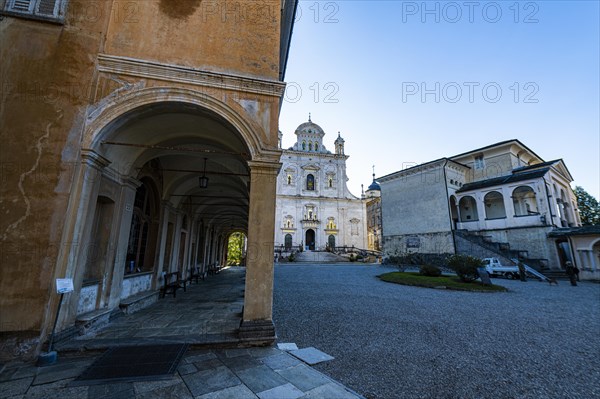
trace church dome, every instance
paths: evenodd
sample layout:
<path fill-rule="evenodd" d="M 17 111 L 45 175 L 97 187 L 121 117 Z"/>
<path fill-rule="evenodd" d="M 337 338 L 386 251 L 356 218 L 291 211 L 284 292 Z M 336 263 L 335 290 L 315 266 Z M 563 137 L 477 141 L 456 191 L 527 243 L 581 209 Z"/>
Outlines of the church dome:
<path fill-rule="evenodd" d="M 298 126 L 299 127 L 295 130 L 295 134 L 299 135 L 300 134 L 304 134 L 313 135 L 315 134 L 321 137 L 321 138 L 325 135 L 324 131 L 320 126 L 316 124 L 311 121 L 310 116 L 308 122 L 305 122 Z"/>
<path fill-rule="evenodd" d="M 376 191 L 381 191 L 380 185 L 374 180 L 373 181 L 369 187 L 368 188 L 369 191 L 378 190 Z"/>

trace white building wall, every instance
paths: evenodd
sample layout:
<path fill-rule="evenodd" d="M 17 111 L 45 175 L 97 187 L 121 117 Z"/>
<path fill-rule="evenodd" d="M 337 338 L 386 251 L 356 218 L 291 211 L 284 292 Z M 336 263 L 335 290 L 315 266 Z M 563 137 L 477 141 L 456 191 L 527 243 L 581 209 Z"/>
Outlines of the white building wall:
<path fill-rule="evenodd" d="M 277 183 L 276 216 L 274 238 L 276 249 L 285 246 L 285 235 L 292 234 L 292 245 L 295 250 L 302 244 L 306 245 L 306 231 L 310 228 L 315 231 L 315 250 L 324 250 L 328 243 L 329 235 L 335 235 L 335 246 L 354 246 L 358 248 L 367 248 L 366 215 L 366 202 L 354 196 L 347 188 L 346 163 L 348 156 L 341 154 L 332 154 L 322 145 L 322 130 L 316 124 L 308 123 L 300 126 L 296 133 L 298 141 L 292 149 L 284 150 L 281 158 L 282 166 Z M 302 151 L 302 142 L 311 143 L 319 142 L 319 151 Z M 310 173 L 315 177 L 315 190 L 307 190 L 307 178 Z M 336 227 L 332 229 L 327 226 L 329 218 L 333 218 Z M 309 222 L 309 207 L 312 207 L 313 217 Z M 309 128 L 313 129 L 313 134 L 305 132 Z"/>

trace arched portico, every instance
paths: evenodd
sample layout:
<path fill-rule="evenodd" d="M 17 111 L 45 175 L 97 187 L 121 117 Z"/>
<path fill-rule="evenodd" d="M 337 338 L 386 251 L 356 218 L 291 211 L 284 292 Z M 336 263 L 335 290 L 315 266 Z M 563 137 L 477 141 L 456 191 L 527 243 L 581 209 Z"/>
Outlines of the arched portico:
<path fill-rule="evenodd" d="M 253 339 L 273 334 L 271 318 L 273 270 L 272 262 L 275 197 L 275 177 L 279 171 L 278 150 L 263 150 L 270 146 L 261 139 L 262 129 L 224 103 L 190 90 L 153 88 L 127 94 L 100 112 L 90 114 L 83 139 L 82 162 L 79 167 L 65 222 L 62 251 L 57 262 L 57 276 L 73 276 L 76 290 L 69 298 L 61 319 L 61 326 L 68 326 L 83 312 L 116 308 L 124 297 L 134 293 L 125 289 L 126 282 L 139 277 L 143 284 L 128 284 L 143 289 L 154 290 L 160 287 L 163 272 L 180 272 L 184 277 L 192 267 L 206 268 L 214 264 L 222 264 L 226 259 L 227 238 L 232 230 L 247 231 L 248 239 L 246 294 L 243 320 L 253 325 Z M 108 281 L 108 289 L 88 289 L 91 300 L 82 308 L 83 269 L 81 265 L 89 265 L 89 252 L 86 248 L 99 224 L 109 225 L 107 242 L 113 243 L 110 248 L 100 247 L 106 260 L 104 270 L 95 272 L 99 280 Z M 147 200 L 152 203 L 153 213 L 146 209 Z M 107 204 L 112 204 L 111 211 L 100 211 Z M 204 177 L 209 182 L 205 188 L 199 181 Z M 156 230 L 150 238 L 150 225 Z M 85 243 L 81 247 L 71 243 Z"/>

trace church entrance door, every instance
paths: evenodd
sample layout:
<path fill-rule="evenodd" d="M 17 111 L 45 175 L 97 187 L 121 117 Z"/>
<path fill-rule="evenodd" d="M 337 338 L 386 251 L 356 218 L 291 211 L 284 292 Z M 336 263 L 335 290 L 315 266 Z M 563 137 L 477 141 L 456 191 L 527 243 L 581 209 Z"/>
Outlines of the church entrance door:
<path fill-rule="evenodd" d="M 334 235 L 330 235 L 328 239 L 329 248 L 332 250 L 335 248 L 336 244 L 335 236 Z"/>
<path fill-rule="evenodd" d="M 306 246 L 308 250 L 315 250 L 315 234 L 314 230 L 310 229 L 309 228 L 306 232 L 305 239 Z"/>

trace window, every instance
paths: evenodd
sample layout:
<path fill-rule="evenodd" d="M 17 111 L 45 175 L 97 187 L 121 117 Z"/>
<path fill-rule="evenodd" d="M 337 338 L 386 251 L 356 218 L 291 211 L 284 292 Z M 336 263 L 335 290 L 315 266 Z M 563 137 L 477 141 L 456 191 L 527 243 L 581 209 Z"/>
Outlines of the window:
<path fill-rule="evenodd" d="M 475 155 L 474 168 L 480 170 L 485 168 L 485 162 L 483 156 L 484 155 L 477 155 L 476 157 Z"/>
<path fill-rule="evenodd" d="M 314 146 L 315 151 L 318 151 L 319 149 L 319 144 L 317 143 L 315 143 Z"/>
<path fill-rule="evenodd" d="M 306 143 L 304 140 L 302 143 L 302 150 L 305 151 L 306 151 Z"/>
<path fill-rule="evenodd" d="M 328 187 L 331 188 L 333 187 L 333 178 L 331 177 L 329 177 L 328 182 Z"/>
<path fill-rule="evenodd" d="M 287 176 L 287 184 L 290 185 L 291 185 L 292 179 L 291 175 L 289 173 Z"/>
<path fill-rule="evenodd" d="M 309 151 L 312 151 L 313 146 L 312 142 L 309 142 L 308 147 Z"/>
<path fill-rule="evenodd" d="M 67 0 L 6 0 L 4 11 L 9 14 L 30 16 L 35 18 L 44 19 L 49 19 L 62 21 Z"/>
<path fill-rule="evenodd" d="M 314 191 L 315 187 L 315 180 L 314 175 L 310 174 L 307 177 L 307 182 L 306 189 L 310 191 Z"/>

